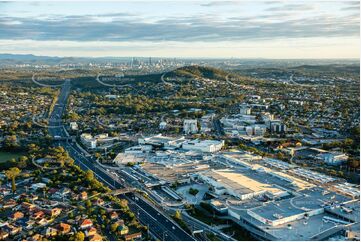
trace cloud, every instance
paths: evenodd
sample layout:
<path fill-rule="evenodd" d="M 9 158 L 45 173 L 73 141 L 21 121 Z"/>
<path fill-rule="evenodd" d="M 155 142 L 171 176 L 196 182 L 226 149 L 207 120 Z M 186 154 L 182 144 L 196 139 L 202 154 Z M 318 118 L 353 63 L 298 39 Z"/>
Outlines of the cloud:
<path fill-rule="evenodd" d="M 315 8 L 313 4 L 308 3 L 304 3 L 302 4 L 286 4 L 279 6 L 277 6 L 266 9 L 266 11 L 276 12 L 281 11 L 305 11 L 314 10 Z"/>
<path fill-rule="evenodd" d="M 202 6 L 205 7 L 225 6 L 232 5 L 236 5 L 240 3 L 239 1 L 211 1 L 211 2 L 199 4 Z"/>
<path fill-rule="evenodd" d="M 354 5 L 356 6 L 350 6 L 342 8 L 341 11 L 360 11 L 360 6 L 358 5 L 359 6 Z"/>
<path fill-rule="evenodd" d="M 244 15 L 220 17 L 215 14 L 206 13 L 186 16 L 178 16 L 147 19 L 142 16 L 127 12 L 90 15 L 71 15 L 65 16 L 59 15 L 43 16 L 35 18 L 0 16 L 0 39 L 4 39 L 49 41 L 121 41 L 181 41 L 185 42 L 200 41 L 209 42 L 226 41 L 257 40 L 323 37 L 330 37 L 359 36 L 359 15 L 354 13 L 340 15 L 332 13 L 328 14 L 296 15 L 292 11 L 301 12 L 314 7 L 309 4 L 284 4 L 286 5 L 272 7 L 257 16 Z M 285 9 L 293 10 L 279 14 Z M 207 4 L 215 4 L 214 1 Z"/>

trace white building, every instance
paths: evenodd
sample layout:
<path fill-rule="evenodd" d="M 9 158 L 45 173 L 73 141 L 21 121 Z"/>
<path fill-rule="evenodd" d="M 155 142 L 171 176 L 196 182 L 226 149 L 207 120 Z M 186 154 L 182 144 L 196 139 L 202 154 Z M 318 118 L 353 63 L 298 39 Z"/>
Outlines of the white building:
<path fill-rule="evenodd" d="M 184 144 L 183 142 L 182 148 L 186 150 L 197 151 L 211 153 L 221 150 L 224 145 L 224 141 L 222 139 L 221 141 L 215 140 L 200 140 L 196 139 L 194 140 L 185 142 Z"/>
<path fill-rule="evenodd" d="M 83 145 L 84 145 L 88 148 L 92 149 L 96 148 L 97 142 L 97 141 L 91 134 L 87 133 L 83 133 L 82 135 L 81 133 L 80 139 Z"/>
<path fill-rule="evenodd" d="M 270 121 L 270 131 L 276 133 L 283 133 L 287 132 L 287 126 L 284 124 L 279 120 L 273 120 L 275 121 Z"/>
<path fill-rule="evenodd" d="M 262 121 L 265 122 L 265 123 L 268 127 L 270 125 L 270 121 L 273 121 L 274 119 L 274 115 L 267 112 L 263 113 L 262 112 L 261 117 Z"/>
<path fill-rule="evenodd" d="M 75 130 L 73 131 L 78 130 L 78 124 L 75 122 L 70 122 L 70 126 L 71 130 Z"/>
<path fill-rule="evenodd" d="M 256 116 L 252 115 L 243 115 L 238 119 L 242 122 L 244 122 L 249 124 L 253 124 L 257 122 L 256 120 Z"/>
<path fill-rule="evenodd" d="M 266 131 L 266 127 L 265 127 L 261 125 L 257 125 L 253 126 L 253 135 L 256 136 L 262 136 L 264 135 Z"/>
<path fill-rule="evenodd" d="M 167 127 L 167 123 L 163 121 L 161 123 L 160 121 L 159 128 L 159 129 L 163 130 L 164 129 Z"/>
<path fill-rule="evenodd" d="M 166 149 L 171 149 L 180 148 L 183 143 L 184 141 L 185 143 L 185 139 L 183 136 L 179 137 L 170 137 L 162 136 L 162 134 L 159 134 L 154 136 L 141 138 L 138 139 L 138 144 L 141 145 L 150 145 L 158 147 L 162 147 Z"/>
<path fill-rule="evenodd" d="M 224 127 L 225 133 L 231 135 L 235 137 L 240 136 L 260 137 L 264 135 L 266 131 L 266 126 L 262 124 L 242 125 L 238 124 L 234 124 L 231 126 L 226 126 Z"/>
<path fill-rule="evenodd" d="M 250 95 L 249 97 L 254 100 L 260 100 L 261 98 L 261 96 L 257 95 Z"/>
<path fill-rule="evenodd" d="M 46 187 L 46 184 L 44 183 L 34 183 L 36 184 L 32 184 L 31 187 L 32 190 L 42 189 Z"/>
<path fill-rule="evenodd" d="M 97 147 L 98 146 L 104 146 L 112 144 L 112 143 L 119 138 L 116 137 L 109 137 L 107 133 L 103 134 L 100 134 L 93 137 L 91 134 L 87 133 L 83 133 L 80 137 L 82 143 L 88 148 L 93 149 Z"/>
<path fill-rule="evenodd" d="M 243 115 L 250 115 L 251 113 L 251 109 L 248 105 L 242 104 L 240 107 L 240 114 Z"/>
<path fill-rule="evenodd" d="M 183 126 L 183 130 L 185 134 L 194 134 L 198 132 L 198 128 L 197 121 L 196 119 L 186 119 L 185 121 L 184 119 Z"/>
<path fill-rule="evenodd" d="M 149 153 L 151 151 L 153 147 L 150 145 L 139 145 L 137 146 L 133 146 L 126 149 L 125 149 L 124 153 L 127 154 L 138 154 Z"/>
<path fill-rule="evenodd" d="M 200 124 L 201 128 L 200 132 L 201 131 L 203 133 L 211 132 L 213 124 L 212 123 L 213 119 L 215 116 L 215 114 L 213 113 L 211 114 L 209 114 L 202 116 Z"/>
<path fill-rule="evenodd" d="M 198 173 L 198 177 L 204 182 L 208 184 L 213 188 L 215 193 L 218 195 L 228 194 L 240 199 L 240 200 L 244 200 L 252 198 L 259 195 L 267 193 L 274 196 L 281 197 L 287 195 L 287 192 L 275 186 L 270 185 L 259 182 L 234 170 L 224 169 L 226 170 L 210 170 L 203 172 Z"/>
<path fill-rule="evenodd" d="M 329 164 L 330 165 L 339 165 L 347 161 L 348 160 L 348 156 L 345 154 L 341 152 L 327 152 L 319 155 L 319 157 L 323 159 L 325 163 Z"/>
<path fill-rule="evenodd" d="M 110 95 L 105 95 L 106 98 L 111 99 L 115 99 L 119 96 L 118 95 L 114 95 L 108 94 Z"/>

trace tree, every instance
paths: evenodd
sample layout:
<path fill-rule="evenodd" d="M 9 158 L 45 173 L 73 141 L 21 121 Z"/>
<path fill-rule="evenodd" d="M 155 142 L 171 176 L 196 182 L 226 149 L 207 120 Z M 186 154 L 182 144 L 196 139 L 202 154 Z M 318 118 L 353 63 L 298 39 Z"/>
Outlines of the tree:
<path fill-rule="evenodd" d="M 75 236 L 75 240 L 78 241 L 84 241 L 85 237 L 84 233 L 81 231 L 80 231 L 76 233 Z"/>
<path fill-rule="evenodd" d="M 88 199 L 85 203 L 85 206 L 88 208 L 90 208 L 92 204 L 91 203 Z"/>
<path fill-rule="evenodd" d="M 31 143 L 33 144 L 29 144 L 28 147 L 29 153 L 33 154 L 39 151 L 40 150 L 39 146 L 36 146 L 38 145 Z"/>
<path fill-rule="evenodd" d="M 360 167 L 360 160 L 356 159 L 349 159 L 348 163 L 352 168 L 356 168 Z"/>
<path fill-rule="evenodd" d="M 14 149 L 18 147 L 19 146 L 18 143 L 17 136 L 15 135 L 10 135 L 12 136 L 8 136 L 5 138 L 4 145 L 6 149 Z"/>
<path fill-rule="evenodd" d="M 114 232 L 117 230 L 118 226 L 118 224 L 117 223 L 113 223 L 114 224 L 111 224 L 110 229 L 113 233 Z"/>
<path fill-rule="evenodd" d="M 85 176 L 86 180 L 90 182 L 94 179 L 94 174 L 91 170 L 87 170 Z"/>
<path fill-rule="evenodd" d="M 349 147 L 353 145 L 354 141 L 352 139 L 348 138 L 347 137 L 344 141 L 344 145 L 345 147 Z"/>
<path fill-rule="evenodd" d="M 27 167 L 27 162 L 28 158 L 25 156 L 21 156 L 19 159 L 17 166 L 19 168 L 23 169 Z"/>
<path fill-rule="evenodd" d="M 11 178 L 12 184 L 12 190 L 14 194 L 16 190 L 15 178 L 21 173 L 21 172 L 19 168 L 15 167 L 13 167 L 6 171 L 5 172 L 6 177 L 10 180 Z"/>
<path fill-rule="evenodd" d="M 128 205 L 128 201 L 124 199 L 120 199 L 119 204 L 121 207 L 122 208 L 126 208 Z"/>
<path fill-rule="evenodd" d="M 194 196 L 198 194 L 199 190 L 191 187 L 188 192 L 190 192 L 188 193 Z"/>
<path fill-rule="evenodd" d="M 182 220 L 182 216 L 180 211 L 178 210 L 177 210 L 174 215 L 174 218 L 178 220 Z"/>

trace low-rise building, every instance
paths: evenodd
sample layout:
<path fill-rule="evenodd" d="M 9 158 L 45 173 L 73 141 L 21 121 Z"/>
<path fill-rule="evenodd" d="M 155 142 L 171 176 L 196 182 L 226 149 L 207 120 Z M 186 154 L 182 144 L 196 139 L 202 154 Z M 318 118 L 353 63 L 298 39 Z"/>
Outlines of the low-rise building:
<path fill-rule="evenodd" d="M 347 161 L 348 160 L 348 156 L 344 153 L 340 152 L 324 152 L 326 153 L 321 153 L 319 156 L 326 164 L 331 165 L 339 165 Z"/>
<path fill-rule="evenodd" d="M 138 233 L 135 233 L 123 236 L 125 237 L 123 238 L 127 241 L 138 239 L 140 239 L 142 236 L 141 232 L 136 232 Z"/>
<path fill-rule="evenodd" d="M 270 126 L 269 127 L 271 132 L 276 133 L 283 133 L 287 132 L 287 126 L 284 124 L 279 120 L 274 120 L 269 122 L 270 124 Z"/>
<path fill-rule="evenodd" d="M 154 148 L 150 145 L 140 145 L 136 146 L 133 146 L 126 149 L 125 149 L 124 153 L 127 154 L 139 154 L 148 153 L 153 150 L 151 149 Z"/>
<path fill-rule="evenodd" d="M 245 200 L 248 199 L 265 194 L 269 197 L 282 197 L 288 195 L 287 191 L 281 189 L 275 185 L 263 183 L 257 180 L 252 178 L 249 174 L 246 175 L 242 173 L 229 169 L 223 170 L 213 170 L 202 172 L 198 174 L 199 179 L 210 185 L 213 189 L 215 194 L 221 195 L 228 194 L 233 196 L 241 200 Z"/>
<path fill-rule="evenodd" d="M 78 124 L 75 122 L 70 122 L 70 129 L 74 131 L 78 130 Z"/>
<path fill-rule="evenodd" d="M 80 139 L 83 145 L 90 149 L 94 149 L 98 147 L 99 146 L 106 146 L 111 144 L 116 140 L 119 138 L 115 137 L 109 137 L 108 134 L 100 134 L 93 137 L 91 134 L 87 133 L 83 133 L 82 135 L 81 133 Z"/>
<path fill-rule="evenodd" d="M 91 134 L 87 133 L 83 133 L 82 135 L 81 133 L 80 139 L 83 145 L 84 145 L 88 148 L 92 149 L 96 148 L 97 142 L 97 141 Z"/>
<path fill-rule="evenodd" d="M 178 137 L 168 137 L 161 135 L 163 134 L 159 134 L 154 136 L 141 138 L 138 139 L 138 144 L 141 145 L 151 145 L 155 147 L 159 147 L 167 149 L 173 149 L 180 148 L 184 141 L 185 141 L 185 137 L 184 136 Z"/>
<path fill-rule="evenodd" d="M 187 150 L 203 152 L 209 153 L 213 153 L 221 150 L 224 145 L 224 141 L 222 139 L 221 141 L 215 140 L 202 140 L 194 139 L 196 140 L 188 141 L 184 142 L 182 146 L 183 149 Z"/>
<path fill-rule="evenodd" d="M 198 132 L 198 121 L 195 119 L 186 119 L 185 121 L 184 119 L 183 126 L 183 132 L 186 134 L 194 134 Z"/>
<path fill-rule="evenodd" d="M 81 229 L 85 229 L 89 228 L 93 226 L 93 222 L 89 219 L 85 219 L 80 222 L 80 227 Z"/>
<path fill-rule="evenodd" d="M 250 115 L 251 113 L 251 107 L 245 104 L 241 104 L 240 107 L 240 114 L 243 115 Z"/>

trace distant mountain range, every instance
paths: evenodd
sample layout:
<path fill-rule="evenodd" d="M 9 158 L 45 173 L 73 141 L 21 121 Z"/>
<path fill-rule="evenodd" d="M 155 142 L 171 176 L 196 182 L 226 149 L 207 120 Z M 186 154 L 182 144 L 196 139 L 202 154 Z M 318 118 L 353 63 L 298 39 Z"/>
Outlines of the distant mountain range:
<path fill-rule="evenodd" d="M 306 59 L 302 60 L 270 59 L 264 59 L 260 58 L 252 59 L 230 58 L 220 59 L 208 58 L 210 59 L 202 58 L 177 58 L 179 61 L 180 59 L 190 61 L 194 63 L 215 64 L 220 67 L 226 63 L 228 68 L 233 65 L 235 68 L 239 68 L 253 66 L 286 66 L 317 65 L 339 64 L 343 65 L 354 64 L 359 64 L 359 59 L 336 59 L 324 60 Z M 0 53 L 0 66 L 20 64 L 45 65 L 72 64 L 86 64 L 91 62 L 101 64 L 109 62 L 128 62 L 132 60 L 132 57 L 73 57 L 39 56 L 31 54 L 16 54 Z M 168 58 L 152 57 L 152 62 L 161 59 L 167 59 L 172 60 L 175 58 Z M 136 57 L 136 59 L 147 62 L 150 57 Z"/>
<path fill-rule="evenodd" d="M 131 57 L 101 57 L 97 58 L 85 57 L 64 57 L 38 56 L 30 54 L 8 54 L 0 54 L 0 60 L 2 65 L 21 64 L 46 64 L 50 65 L 65 64 L 88 63 L 90 62 L 103 63 L 111 61 L 117 61 L 122 62 L 131 60 Z"/>
<path fill-rule="evenodd" d="M 37 56 L 30 54 L 0 54 L 0 60 L 8 59 L 11 60 L 32 60 L 39 59 L 37 60 L 44 59 L 61 59 L 60 57 L 56 57 L 42 56 Z"/>

